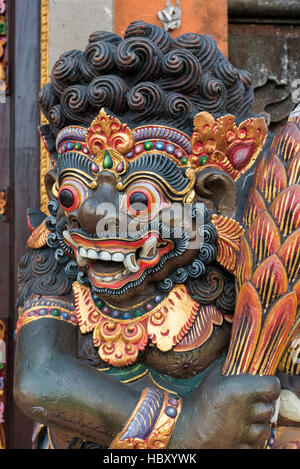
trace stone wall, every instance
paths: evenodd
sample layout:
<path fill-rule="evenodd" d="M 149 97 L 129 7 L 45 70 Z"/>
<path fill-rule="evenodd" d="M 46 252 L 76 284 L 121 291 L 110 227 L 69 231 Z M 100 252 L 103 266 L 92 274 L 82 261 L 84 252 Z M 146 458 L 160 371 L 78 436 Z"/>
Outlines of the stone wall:
<path fill-rule="evenodd" d="M 113 0 L 49 0 L 49 68 L 52 69 L 53 65 L 61 53 L 73 49 L 83 50 L 88 42 L 88 38 L 90 33 L 97 30 L 102 30 L 113 31 Z"/>

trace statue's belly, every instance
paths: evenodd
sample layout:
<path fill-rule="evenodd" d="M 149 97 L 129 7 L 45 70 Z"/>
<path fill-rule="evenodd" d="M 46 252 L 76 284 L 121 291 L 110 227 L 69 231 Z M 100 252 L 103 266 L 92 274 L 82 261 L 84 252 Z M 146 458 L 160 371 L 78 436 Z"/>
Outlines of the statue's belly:
<path fill-rule="evenodd" d="M 162 352 L 154 346 L 149 347 L 141 358 L 141 362 L 161 373 L 169 375 L 176 378 L 187 378 L 198 375 L 213 363 L 226 349 L 230 338 L 230 332 L 231 326 L 227 323 L 225 323 L 221 326 L 214 326 L 212 333 L 205 343 L 199 347 L 185 351 L 178 351 Z"/>

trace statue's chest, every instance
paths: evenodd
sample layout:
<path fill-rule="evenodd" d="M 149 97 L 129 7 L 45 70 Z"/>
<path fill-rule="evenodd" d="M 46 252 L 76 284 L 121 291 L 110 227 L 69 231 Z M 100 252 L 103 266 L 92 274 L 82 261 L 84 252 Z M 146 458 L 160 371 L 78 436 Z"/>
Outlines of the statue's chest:
<path fill-rule="evenodd" d="M 220 319 L 219 324 L 210 323 L 210 328 L 201 330 L 197 320 L 194 325 L 179 343 L 178 346 L 168 351 L 162 351 L 154 344 L 148 343 L 144 350 L 140 352 L 135 362 L 125 367 L 117 367 L 108 363 L 101 358 L 97 349 L 94 344 L 92 331 L 84 335 L 78 330 L 78 357 L 85 362 L 101 370 L 108 372 L 115 370 L 114 375 L 119 376 L 118 370 L 120 370 L 120 377 L 124 378 L 124 382 L 137 378 L 149 372 L 152 376 L 157 373 L 176 378 L 191 378 L 201 373 L 209 367 L 222 353 L 226 348 L 229 342 L 231 326 L 224 318 Z"/>
<path fill-rule="evenodd" d="M 93 338 L 88 350 L 96 349 L 99 357 L 106 366 L 117 368 L 125 368 L 144 361 L 157 369 L 169 369 L 169 360 L 174 363 L 174 374 L 182 374 L 182 367 L 187 370 L 190 366 L 184 363 L 179 365 L 180 370 L 175 370 L 180 361 L 186 361 L 186 357 L 201 357 L 203 353 L 198 351 L 211 337 L 215 327 L 221 327 L 228 319 L 213 305 L 201 305 L 192 298 L 184 285 L 178 285 L 165 297 L 146 311 L 125 310 L 117 310 L 101 307 L 95 303 L 89 288 L 83 286 L 75 282 L 73 286 L 76 314 L 81 335 L 89 334 Z M 197 358 L 194 368 L 200 369 L 205 366 L 202 359 Z M 218 350 L 224 348 L 225 334 L 223 339 L 219 341 Z"/>

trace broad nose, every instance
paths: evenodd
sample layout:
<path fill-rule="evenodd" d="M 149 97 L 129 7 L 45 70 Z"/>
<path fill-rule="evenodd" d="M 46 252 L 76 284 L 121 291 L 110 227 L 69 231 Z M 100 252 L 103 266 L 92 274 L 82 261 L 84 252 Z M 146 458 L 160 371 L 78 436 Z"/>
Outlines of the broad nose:
<path fill-rule="evenodd" d="M 106 177 L 100 177 L 98 180 L 98 186 L 96 190 L 91 191 L 87 199 L 86 199 L 78 210 L 77 217 L 80 227 L 86 232 L 93 235 L 100 231 L 102 231 L 99 222 L 103 220 L 103 222 L 107 227 L 112 221 L 116 221 L 116 216 L 118 209 L 118 192 L 116 188 L 116 181 L 115 177 L 111 175 L 107 175 Z"/>

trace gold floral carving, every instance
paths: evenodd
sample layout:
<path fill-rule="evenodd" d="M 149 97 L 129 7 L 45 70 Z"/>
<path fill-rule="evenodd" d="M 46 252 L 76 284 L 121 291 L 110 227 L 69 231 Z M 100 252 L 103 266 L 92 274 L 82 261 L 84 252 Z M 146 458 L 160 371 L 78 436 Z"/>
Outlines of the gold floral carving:
<path fill-rule="evenodd" d="M 253 164 L 258 156 L 264 144 L 268 130 L 264 118 L 249 118 L 237 126 L 233 115 L 226 115 L 221 117 L 216 120 L 212 115 L 205 111 L 196 115 L 194 119 L 194 130 L 191 141 L 192 149 L 191 163 L 196 164 L 197 160 L 204 154 L 208 159 L 206 166 L 216 166 L 225 171 L 232 176 L 234 180 L 237 180 L 241 174 L 248 170 Z"/>
<path fill-rule="evenodd" d="M 123 155 L 131 150 L 134 145 L 134 139 L 132 131 L 125 123 L 121 123 L 119 119 L 109 115 L 102 108 L 99 113 L 93 121 L 87 131 L 86 140 L 86 144 L 90 151 L 95 157 L 95 162 L 100 166 L 101 170 L 105 169 L 109 169 L 118 176 L 126 171 L 127 167 L 127 162 Z M 109 155 L 112 160 L 113 165 L 110 169 L 105 167 L 104 162 L 107 151 L 109 151 Z M 116 168 L 122 163 L 122 169 L 116 172 Z"/>
<path fill-rule="evenodd" d="M 40 80 L 40 84 L 41 88 L 47 84 L 49 80 L 49 0 L 41 0 L 41 29 L 40 52 L 40 67 L 41 71 Z M 40 142 L 40 207 L 43 212 L 46 213 L 48 212 L 48 199 L 44 182 L 44 178 L 49 169 L 49 154 L 41 137 Z M 48 122 L 45 116 L 41 112 L 41 124 L 45 124 Z"/>
<path fill-rule="evenodd" d="M 102 360 L 115 367 L 124 367 L 136 362 L 139 351 L 143 351 L 149 340 L 162 351 L 171 350 L 182 338 L 191 327 L 197 315 L 199 304 L 190 297 L 184 285 L 176 285 L 164 300 L 152 310 L 139 318 L 122 320 L 109 317 L 101 312 L 94 303 L 89 288 L 74 282 L 73 287 L 77 319 L 81 332 L 85 334 L 93 331 L 93 343 L 98 349 L 98 353 Z"/>

